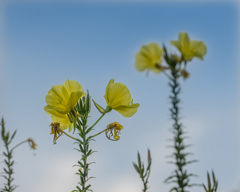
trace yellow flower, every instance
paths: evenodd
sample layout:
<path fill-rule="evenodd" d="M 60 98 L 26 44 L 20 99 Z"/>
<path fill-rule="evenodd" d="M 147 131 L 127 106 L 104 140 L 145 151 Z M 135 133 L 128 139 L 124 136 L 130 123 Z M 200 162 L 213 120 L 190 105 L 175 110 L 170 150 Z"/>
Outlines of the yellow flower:
<path fill-rule="evenodd" d="M 145 45 L 141 47 L 140 51 L 136 54 L 135 59 L 136 57 L 135 67 L 138 71 L 151 70 L 152 70 L 156 73 L 160 73 L 163 69 L 164 71 L 164 67 L 161 66 L 162 58 L 162 54 L 163 50 L 158 44 L 154 43 L 150 43 L 147 45 Z"/>
<path fill-rule="evenodd" d="M 62 130 L 67 128 L 68 127 L 69 127 L 70 122 L 68 116 L 69 111 L 74 107 L 80 98 L 86 95 L 83 91 L 82 86 L 76 81 L 70 80 L 66 80 L 64 84 L 65 85 L 56 85 L 51 88 L 46 96 L 46 101 L 48 105 L 44 107 L 45 112 L 51 115 L 52 121 L 53 123 L 57 122 L 61 125 L 60 127 Z"/>
<path fill-rule="evenodd" d="M 33 139 L 29 138 L 27 140 L 29 144 L 32 149 L 36 150 L 36 148 L 37 144 L 35 143 Z"/>
<path fill-rule="evenodd" d="M 115 141 L 120 139 L 120 135 L 119 137 L 120 132 L 123 128 L 123 126 L 117 122 L 112 122 L 114 123 L 111 123 L 107 126 L 107 130 L 105 132 L 107 138 L 111 140 Z M 112 136 L 114 139 L 111 139 Z"/>
<path fill-rule="evenodd" d="M 203 60 L 203 57 L 206 53 L 207 49 L 205 43 L 201 41 L 195 41 L 197 40 L 190 41 L 187 33 L 183 32 L 180 32 L 179 35 L 179 40 L 177 41 L 170 41 L 170 43 L 178 48 L 178 49 L 182 54 L 183 59 L 187 61 L 191 61 L 193 57 L 196 57 L 202 60 Z"/>
<path fill-rule="evenodd" d="M 111 79 L 108 84 L 106 88 L 104 97 L 108 106 L 110 108 L 115 110 L 121 114 L 125 117 L 130 117 L 134 115 L 137 111 L 139 106 L 141 106 L 138 103 L 134 104 L 132 102 L 131 95 L 128 89 L 125 84 L 119 83 L 114 83 L 114 79 Z"/>

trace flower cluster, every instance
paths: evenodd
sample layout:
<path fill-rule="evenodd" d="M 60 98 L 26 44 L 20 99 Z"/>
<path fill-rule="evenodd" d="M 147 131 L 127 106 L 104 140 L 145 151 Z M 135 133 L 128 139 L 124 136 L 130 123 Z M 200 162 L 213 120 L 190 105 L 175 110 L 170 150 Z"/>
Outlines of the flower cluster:
<path fill-rule="evenodd" d="M 79 100 L 87 95 L 83 91 L 81 84 L 76 81 L 71 80 L 67 80 L 63 85 L 56 85 L 51 88 L 46 96 L 46 100 L 47 106 L 44 107 L 44 110 L 50 115 L 52 120 L 51 127 L 51 134 L 54 134 L 54 144 L 56 141 L 63 132 L 62 130 L 69 128 L 73 126 L 74 120 L 73 116 L 82 117 L 75 108 L 75 107 Z M 127 87 L 127 86 L 121 83 L 115 83 L 113 78 L 111 79 L 108 84 L 106 88 L 104 97 L 106 101 L 107 105 L 106 109 L 104 109 L 99 105 L 95 101 L 94 103 L 97 108 L 103 115 L 109 112 L 113 109 L 115 110 L 125 117 L 130 117 L 134 115 L 137 111 L 140 105 L 137 103 L 133 103 L 130 92 Z M 117 140 L 119 139 L 119 133 L 121 129 L 120 124 L 116 124 L 116 128 L 114 128 L 114 139 Z"/>
<path fill-rule="evenodd" d="M 207 49 L 205 43 L 201 41 L 198 41 L 194 40 L 190 41 L 187 33 L 183 32 L 179 32 L 179 40 L 177 41 L 170 41 L 170 43 L 176 47 L 180 52 L 181 56 L 179 57 L 175 55 L 171 55 L 171 59 L 172 59 L 176 60 L 174 61 L 181 64 L 184 61 L 185 65 L 183 69 L 180 68 L 181 75 L 186 79 L 189 75 L 185 68 L 187 62 L 192 60 L 195 56 L 203 61 L 203 57 L 206 53 Z M 162 63 L 163 51 L 167 57 L 166 49 L 162 48 L 156 43 L 149 43 L 149 44 L 142 46 L 139 52 L 136 54 L 136 58 L 135 67 L 138 71 L 151 70 L 156 73 L 159 73 L 170 68 L 169 66 L 163 66 Z M 168 64 L 172 62 L 167 62 Z"/>

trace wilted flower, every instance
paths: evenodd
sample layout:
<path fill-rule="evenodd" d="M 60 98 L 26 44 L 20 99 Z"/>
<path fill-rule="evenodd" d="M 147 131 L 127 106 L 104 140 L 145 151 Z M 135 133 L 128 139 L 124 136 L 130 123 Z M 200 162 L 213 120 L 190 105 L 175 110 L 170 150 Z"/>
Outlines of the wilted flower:
<path fill-rule="evenodd" d="M 187 33 L 183 32 L 180 32 L 179 35 L 179 40 L 177 41 L 170 41 L 170 43 L 178 48 L 178 49 L 182 54 L 183 59 L 187 61 L 191 61 L 193 57 L 196 57 L 202 60 L 203 60 L 203 57 L 206 53 L 207 49 L 205 43 L 202 41 L 195 41 L 197 40 L 190 41 Z"/>
<path fill-rule="evenodd" d="M 54 134 L 54 140 L 53 138 L 54 144 L 56 144 L 56 140 L 62 135 L 62 132 L 60 130 L 60 123 L 54 122 L 56 123 L 52 123 L 50 124 L 51 128 L 51 133 L 49 134 Z"/>
<path fill-rule="evenodd" d="M 132 101 L 131 95 L 126 85 L 125 85 L 121 83 L 114 83 L 114 79 L 111 79 L 108 84 L 106 88 L 104 97 L 108 106 L 108 107 L 115 110 L 121 114 L 125 117 L 130 117 L 134 115 L 137 111 L 139 106 L 141 105 L 137 104 L 139 103 L 133 104 L 133 99 Z"/>
<path fill-rule="evenodd" d="M 29 138 L 27 140 L 31 148 L 35 150 L 37 145 L 34 141 L 33 139 Z"/>
<path fill-rule="evenodd" d="M 145 45 L 141 47 L 140 51 L 136 54 L 135 59 L 136 57 L 135 67 L 138 71 L 151 70 L 152 70 L 156 73 L 160 73 L 161 71 L 165 69 L 162 65 L 161 67 L 162 58 L 162 54 L 163 50 L 158 44 L 154 43 L 150 43 L 147 45 Z"/>
<path fill-rule="evenodd" d="M 185 70 L 183 70 L 185 69 L 181 70 L 181 74 L 183 77 L 185 79 L 189 77 L 189 73 Z"/>
<path fill-rule="evenodd" d="M 48 105 L 44 107 L 45 112 L 51 115 L 52 121 L 53 123 L 57 122 L 61 124 L 61 129 L 65 129 L 69 126 L 70 122 L 68 115 L 69 111 L 74 107 L 80 98 L 86 95 L 83 91 L 82 88 L 81 84 L 76 81 L 70 80 L 66 80 L 64 84 L 65 85 L 56 85 L 51 88 L 46 96 L 46 101 Z"/>
<path fill-rule="evenodd" d="M 120 135 L 119 137 L 120 132 L 123 128 L 123 126 L 117 122 L 112 122 L 114 123 L 110 123 L 107 127 L 107 130 L 105 132 L 107 138 L 111 140 L 115 141 L 120 139 Z M 110 138 L 113 137 L 113 139 Z"/>

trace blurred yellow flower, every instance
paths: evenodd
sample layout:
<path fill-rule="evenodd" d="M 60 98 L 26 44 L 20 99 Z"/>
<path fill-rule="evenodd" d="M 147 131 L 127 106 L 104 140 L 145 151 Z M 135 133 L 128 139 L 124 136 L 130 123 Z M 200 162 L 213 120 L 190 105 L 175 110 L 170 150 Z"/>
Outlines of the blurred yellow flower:
<path fill-rule="evenodd" d="M 183 59 L 187 61 L 191 61 L 193 57 L 196 57 L 202 60 L 203 60 L 203 57 L 206 53 L 207 49 L 205 43 L 201 41 L 195 41 L 197 40 L 190 41 L 187 33 L 183 32 L 180 32 L 179 35 L 179 40 L 177 41 L 170 41 L 170 43 L 178 48 L 178 49 L 182 54 Z"/>
<path fill-rule="evenodd" d="M 37 144 L 35 143 L 33 139 L 29 138 L 27 140 L 29 144 L 32 149 L 36 150 L 36 148 Z"/>
<path fill-rule="evenodd" d="M 139 106 L 141 106 L 138 103 L 134 104 L 132 102 L 131 95 L 126 85 L 125 85 L 121 83 L 114 83 L 114 79 L 111 79 L 108 84 L 106 88 L 104 97 L 108 106 L 110 108 L 115 110 L 121 114 L 125 117 L 130 117 L 134 115 L 137 111 Z"/>
<path fill-rule="evenodd" d="M 163 50 L 158 44 L 154 43 L 150 43 L 147 45 L 145 45 L 141 47 L 140 51 L 136 54 L 135 59 L 136 57 L 135 67 L 138 71 L 151 70 L 152 70 L 156 73 L 160 73 L 164 68 L 161 66 L 162 58 L 162 54 Z"/>
<path fill-rule="evenodd" d="M 66 80 L 64 84 L 65 85 L 56 85 L 51 88 L 46 96 L 46 101 L 48 105 L 44 107 L 45 112 L 51 115 L 52 121 L 53 123 L 57 122 L 60 123 L 60 127 L 62 130 L 67 128 L 68 127 L 69 127 L 70 122 L 68 116 L 69 111 L 74 107 L 80 98 L 86 95 L 83 91 L 81 84 L 76 81 L 70 80 Z"/>
<path fill-rule="evenodd" d="M 115 141 L 120 139 L 120 135 L 119 137 L 120 132 L 123 128 L 123 126 L 117 122 L 112 122 L 114 123 L 111 123 L 107 126 L 107 130 L 105 132 L 107 138 L 111 140 Z M 111 139 L 112 136 L 114 139 Z"/>
<path fill-rule="evenodd" d="M 185 70 L 181 70 L 181 74 L 183 77 L 185 79 L 189 77 L 189 73 Z"/>

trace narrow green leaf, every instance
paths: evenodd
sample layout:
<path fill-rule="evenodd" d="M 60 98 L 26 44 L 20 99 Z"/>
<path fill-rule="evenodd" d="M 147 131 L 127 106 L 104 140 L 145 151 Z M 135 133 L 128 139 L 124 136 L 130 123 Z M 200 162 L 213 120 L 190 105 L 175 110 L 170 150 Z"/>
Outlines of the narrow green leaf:
<path fill-rule="evenodd" d="M 211 181 L 209 173 L 207 171 L 207 174 L 208 186 L 209 191 L 211 188 Z"/>
<path fill-rule="evenodd" d="M 140 170 L 141 168 L 141 158 L 139 152 L 138 153 L 138 166 Z"/>
<path fill-rule="evenodd" d="M 133 165 L 135 169 L 139 174 L 140 172 L 140 171 L 137 165 L 133 162 Z"/>

